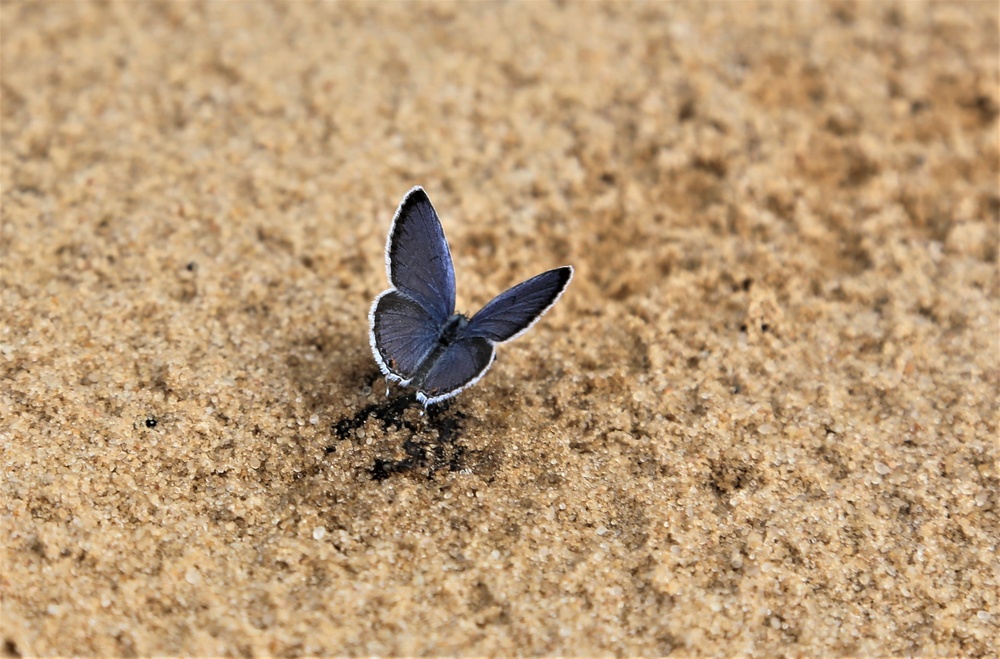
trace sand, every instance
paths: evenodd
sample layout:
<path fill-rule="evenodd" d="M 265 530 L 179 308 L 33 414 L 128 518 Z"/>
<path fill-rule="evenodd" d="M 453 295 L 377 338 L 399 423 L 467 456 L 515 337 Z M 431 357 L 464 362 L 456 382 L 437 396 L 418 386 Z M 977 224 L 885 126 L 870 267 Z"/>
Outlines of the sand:
<path fill-rule="evenodd" d="M 1000 624 L 997 404 L 1000 384 L 998 9 L 996 3 L 149 3 L 40 2 L 2 4 L 2 326 L 0 330 L 0 438 L 2 442 L 2 652 L 18 655 L 243 655 L 412 654 L 996 656 Z M 407 189 L 422 184 L 439 210 L 455 259 L 460 311 L 474 311 L 501 290 L 550 267 L 573 264 L 577 274 L 563 298 L 530 333 L 499 349 L 499 361 L 478 385 L 422 417 L 411 392 L 395 389 L 389 399 L 368 345 L 367 307 L 386 285 L 382 250 L 393 212 Z"/>

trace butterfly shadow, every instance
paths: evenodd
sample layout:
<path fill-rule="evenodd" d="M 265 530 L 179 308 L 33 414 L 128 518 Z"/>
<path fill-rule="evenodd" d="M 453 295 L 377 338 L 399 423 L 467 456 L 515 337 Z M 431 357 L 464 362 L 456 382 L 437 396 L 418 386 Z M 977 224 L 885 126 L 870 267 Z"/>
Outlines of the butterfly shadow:
<path fill-rule="evenodd" d="M 484 452 L 471 450 L 460 442 L 468 416 L 451 401 L 430 405 L 422 416 L 415 413 L 420 407 L 415 394 L 409 393 L 367 405 L 353 414 L 333 423 L 331 428 L 334 438 L 339 442 L 350 441 L 361 442 L 357 432 L 373 420 L 384 432 L 401 432 L 405 437 L 401 446 L 404 458 L 375 457 L 367 473 L 374 481 L 383 481 L 396 474 L 423 473 L 431 480 L 438 471 L 456 472 L 473 469 L 483 462 Z M 327 453 L 336 452 L 336 444 L 327 447 Z"/>

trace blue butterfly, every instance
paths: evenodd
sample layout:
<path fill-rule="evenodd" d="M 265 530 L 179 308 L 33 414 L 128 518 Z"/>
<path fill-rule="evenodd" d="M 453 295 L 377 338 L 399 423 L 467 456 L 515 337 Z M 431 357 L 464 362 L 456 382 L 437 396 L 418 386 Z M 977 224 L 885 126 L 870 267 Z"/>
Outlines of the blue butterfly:
<path fill-rule="evenodd" d="M 574 268 L 566 266 L 547 271 L 511 288 L 497 296 L 471 318 L 455 312 L 456 284 L 451 254 L 439 218 L 424 190 L 418 186 L 408 192 L 395 213 L 385 249 L 385 261 L 390 288 L 376 297 L 369 312 L 370 342 L 374 357 L 386 379 L 417 390 L 417 398 L 425 407 L 452 397 L 481 379 L 495 359 L 495 346 L 513 339 L 527 331 L 559 298 L 572 278 Z"/>

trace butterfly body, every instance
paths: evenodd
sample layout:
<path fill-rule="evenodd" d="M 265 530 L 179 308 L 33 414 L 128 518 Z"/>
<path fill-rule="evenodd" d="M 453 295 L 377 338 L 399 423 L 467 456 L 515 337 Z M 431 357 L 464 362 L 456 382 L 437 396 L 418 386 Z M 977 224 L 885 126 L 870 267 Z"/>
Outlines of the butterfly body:
<path fill-rule="evenodd" d="M 461 333 L 469 323 L 469 318 L 463 314 L 456 313 L 450 317 L 444 328 L 442 330 L 438 340 L 440 345 L 446 347 L 459 337 Z"/>
<path fill-rule="evenodd" d="M 369 315 L 370 341 L 375 359 L 386 378 L 417 390 L 417 397 L 425 406 L 451 397 L 477 382 L 495 360 L 495 346 L 518 336 L 529 329 L 556 301 L 570 281 L 574 269 L 568 266 L 547 271 L 500 294 L 471 318 L 455 312 L 455 278 L 450 251 L 437 215 L 422 188 L 416 187 L 408 192 L 396 212 L 386 245 L 386 266 L 390 287 L 374 299 Z"/>

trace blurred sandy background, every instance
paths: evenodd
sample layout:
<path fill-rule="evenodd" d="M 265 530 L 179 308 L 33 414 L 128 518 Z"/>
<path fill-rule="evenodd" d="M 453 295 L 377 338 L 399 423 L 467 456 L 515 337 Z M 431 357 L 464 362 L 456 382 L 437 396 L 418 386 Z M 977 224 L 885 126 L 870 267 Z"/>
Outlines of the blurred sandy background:
<path fill-rule="evenodd" d="M 2 328 L 0 332 L 0 438 L 2 442 L 2 652 L 16 655 L 611 654 L 995 655 L 1000 626 L 998 531 L 998 13 L 996 3 L 167 3 L 2 3 Z M 500 350 L 498 362 L 479 385 L 423 418 L 398 389 L 387 401 L 367 342 L 367 306 L 386 285 L 382 251 L 392 212 L 411 185 L 423 184 L 441 214 L 457 265 L 459 309 L 474 311 L 493 294 L 546 268 L 572 262 L 578 273 L 564 298 L 529 334 Z"/>

